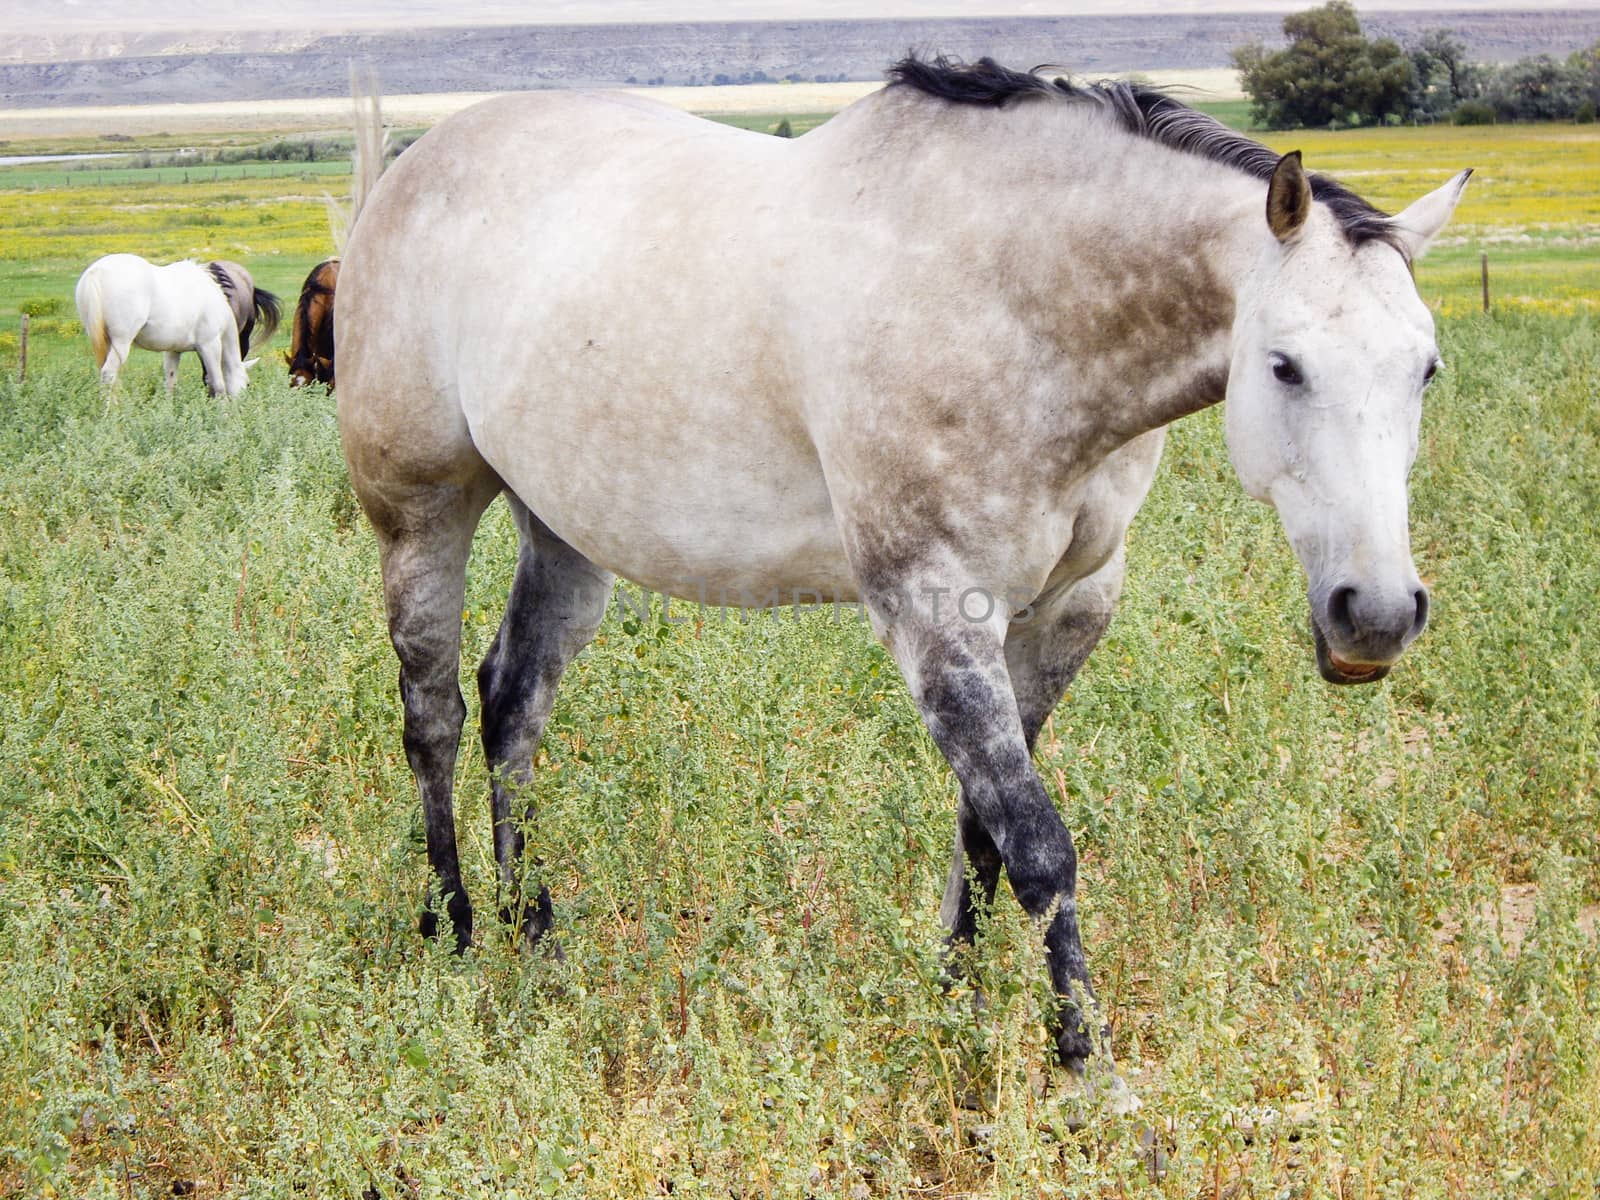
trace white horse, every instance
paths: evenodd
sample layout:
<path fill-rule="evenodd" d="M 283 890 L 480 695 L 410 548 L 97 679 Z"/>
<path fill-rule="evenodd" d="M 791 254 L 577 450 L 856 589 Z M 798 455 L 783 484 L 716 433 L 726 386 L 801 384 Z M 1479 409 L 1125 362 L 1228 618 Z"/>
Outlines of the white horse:
<path fill-rule="evenodd" d="M 175 388 L 180 354 L 187 349 L 197 351 L 210 394 L 234 396 L 246 386 L 248 369 L 256 360 L 244 361 L 253 320 L 261 320 L 256 342 L 266 342 L 276 329 L 280 312 L 276 296 L 254 286 L 249 274 L 236 263 L 182 261 L 158 267 L 139 256 L 125 253 L 105 256 L 86 268 L 75 288 L 76 307 L 93 351 L 103 385 L 112 387 L 133 345 L 164 352 L 165 383 L 169 393 Z"/>
<path fill-rule="evenodd" d="M 515 897 L 533 756 L 564 668 L 597 630 L 617 574 L 677 597 L 751 603 L 861 601 L 963 791 L 943 914 L 953 940 L 969 939 L 1004 867 L 1020 903 L 1044 925 L 1064 1061 L 1080 1066 L 1101 1040 L 1077 920 L 1073 840 L 1029 760 L 1036 735 L 1106 626 L 1124 578 L 1123 538 L 1152 481 L 1168 422 L 1225 399 L 1229 451 L 1246 491 L 1275 506 L 1307 576 L 1319 669 L 1333 683 L 1378 680 L 1425 625 L 1428 600 L 1409 553 L 1407 476 L 1416 452 L 1423 390 L 1439 363 L 1431 320 L 1409 266 L 1454 210 L 1466 172 L 1394 217 L 1157 92 L 1121 84 L 1079 88 L 982 61 L 971 67 L 910 59 L 896 67 L 893 84 L 795 141 L 731 130 L 632 96 L 554 92 L 489 101 L 441 123 L 382 179 L 350 242 L 338 291 L 341 432 L 354 486 L 378 536 L 391 637 L 400 660 L 407 754 L 422 793 L 430 861 L 459 946 L 469 944 L 473 922 L 457 859 L 450 790 L 463 713 L 458 666 L 466 562 L 481 512 L 503 493 L 521 530 L 521 553 L 504 622 L 478 674 L 501 884 Z M 530 941 L 550 924 L 544 892 L 519 915 Z"/>

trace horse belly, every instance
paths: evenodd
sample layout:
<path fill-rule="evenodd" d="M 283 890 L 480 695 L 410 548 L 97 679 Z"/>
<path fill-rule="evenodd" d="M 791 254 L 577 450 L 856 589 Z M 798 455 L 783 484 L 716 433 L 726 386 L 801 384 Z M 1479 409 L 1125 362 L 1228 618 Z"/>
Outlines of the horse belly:
<path fill-rule="evenodd" d="M 196 324 L 190 313 L 180 316 L 152 313 L 134 335 L 134 344 L 145 349 L 157 351 L 185 351 L 194 349 L 197 345 Z"/>
<path fill-rule="evenodd" d="M 546 394 L 535 407 L 494 407 L 475 416 L 468 405 L 468 425 L 479 451 L 511 489 L 552 531 L 599 565 L 645 587 L 682 598 L 743 607 L 855 599 L 855 588 L 820 467 L 809 449 L 772 424 L 752 421 L 748 410 L 735 420 L 732 404 L 712 404 L 695 423 L 660 421 L 661 409 L 616 398 Z"/>
<path fill-rule="evenodd" d="M 134 337 L 134 343 L 142 348 L 158 351 L 188 351 L 212 340 L 233 324 L 231 312 L 217 285 L 206 271 L 194 263 L 185 261 L 168 265 L 153 272 L 154 283 L 142 324 Z"/>

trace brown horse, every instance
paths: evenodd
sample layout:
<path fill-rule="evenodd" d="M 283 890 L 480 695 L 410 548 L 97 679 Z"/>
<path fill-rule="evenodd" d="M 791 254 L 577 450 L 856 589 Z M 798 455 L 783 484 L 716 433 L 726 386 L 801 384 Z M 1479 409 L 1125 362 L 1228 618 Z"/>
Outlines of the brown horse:
<path fill-rule="evenodd" d="M 334 315 L 334 298 L 340 266 L 339 258 L 331 258 L 314 267 L 304 282 L 293 320 L 290 349 L 285 355 L 289 368 L 291 386 L 303 386 L 313 382 L 324 383 L 331 392 L 335 382 Z"/>

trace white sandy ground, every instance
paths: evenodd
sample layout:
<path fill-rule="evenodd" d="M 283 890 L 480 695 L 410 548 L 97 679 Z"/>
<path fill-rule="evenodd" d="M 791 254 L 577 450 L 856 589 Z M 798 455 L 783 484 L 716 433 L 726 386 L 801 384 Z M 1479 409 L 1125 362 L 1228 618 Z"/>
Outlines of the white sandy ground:
<path fill-rule="evenodd" d="M 196 104 L 0 109 L 0 141 L 57 137 L 89 137 L 113 134 L 135 137 L 157 134 L 343 129 L 352 122 L 351 102 L 346 96 L 300 100 L 235 101 Z M 874 82 L 845 82 L 630 89 L 688 111 L 706 114 L 766 113 L 787 114 L 837 111 L 882 85 Z M 382 104 L 386 122 L 399 127 L 430 125 L 494 93 L 455 93 L 384 96 Z M 1177 90 L 1180 98 L 1194 102 L 1243 99 L 1236 72 L 1228 69 L 1139 72 L 1133 77 Z"/>

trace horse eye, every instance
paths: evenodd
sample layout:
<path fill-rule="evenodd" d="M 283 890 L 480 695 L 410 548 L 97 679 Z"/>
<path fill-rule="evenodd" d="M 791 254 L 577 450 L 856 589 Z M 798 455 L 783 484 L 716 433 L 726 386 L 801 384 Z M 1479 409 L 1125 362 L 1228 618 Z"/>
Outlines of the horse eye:
<path fill-rule="evenodd" d="M 1304 383 L 1304 377 L 1294 362 L 1286 356 L 1274 353 L 1271 357 L 1271 366 L 1274 377 L 1281 383 L 1290 386 L 1297 386 Z"/>
<path fill-rule="evenodd" d="M 1442 365 L 1437 359 L 1428 366 L 1424 376 L 1424 386 L 1431 384 L 1437 375 Z"/>

